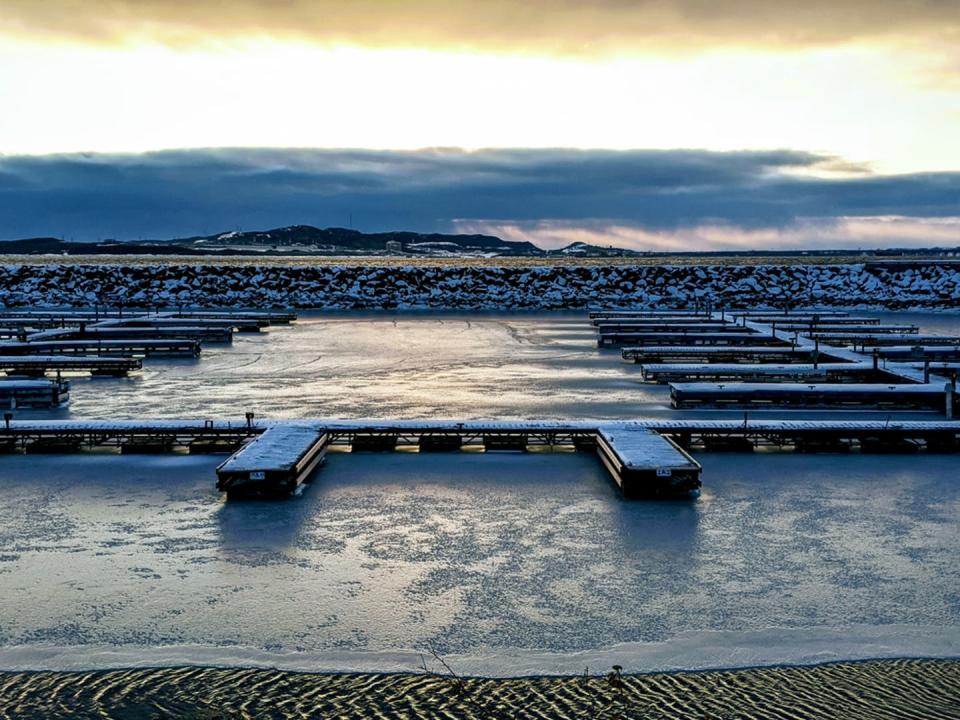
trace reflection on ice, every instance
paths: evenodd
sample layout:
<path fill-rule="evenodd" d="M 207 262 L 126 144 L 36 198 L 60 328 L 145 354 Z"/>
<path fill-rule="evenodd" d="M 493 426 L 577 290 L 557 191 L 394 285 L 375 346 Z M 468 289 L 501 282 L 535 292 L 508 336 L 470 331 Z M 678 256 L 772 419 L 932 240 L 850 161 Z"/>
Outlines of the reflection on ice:
<path fill-rule="evenodd" d="M 960 504 L 953 457 L 769 456 L 710 455 L 705 496 L 686 502 L 624 502 L 595 456 L 571 453 L 417 455 L 333 453 L 301 497 L 280 503 L 224 503 L 212 486 L 217 458 L 81 456 L 66 464 L 56 457 L 9 457 L 4 460 L 4 493 L 0 498 L 0 617 L 0 645 L 58 646 L 99 644 L 127 649 L 161 645 L 223 647 L 225 655 L 292 652 L 306 658 L 361 651 L 368 658 L 427 646 L 476 658 L 498 653 L 561 654 L 635 643 L 665 642 L 659 658 L 676 638 L 691 653 L 690 638 L 706 631 L 774 637 L 780 627 L 788 637 L 857 625 L 904 626 L 914 649 L 924 645 L 908 628 L 960 627 L 953 559 L 960 549 L 956 528 Z"/>

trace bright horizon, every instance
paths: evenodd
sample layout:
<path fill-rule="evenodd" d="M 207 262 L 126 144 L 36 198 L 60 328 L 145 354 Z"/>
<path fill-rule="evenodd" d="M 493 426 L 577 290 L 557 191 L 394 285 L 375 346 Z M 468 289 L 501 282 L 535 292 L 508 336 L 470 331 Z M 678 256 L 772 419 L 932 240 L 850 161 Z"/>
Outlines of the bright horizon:
<path fill-rule="evenodd" d="M 32 3 L 8 0 L 0 6 L 0 179 L 0 238 L 45 235 L 137 237 L 174 232 L 193 234 L 229 218 L 225 226 L 335 225 L 359 206 L 368 230 L 456 231 L 466 226 L 547 245 L 574 236 L 644 248 L 708 249 L 760 242 L 780 246 L 836 244 L 960 244 L 960 12 L 943 3 L 814 2 L 806 10 L 785 2 L 763 6 L 731 0 L 711 10 L 688 0 L 651 4 L 605 0 L 574 6 L 530 0 L 524 3 L 363 3 L 344 7 L 324 0 L 295 0 L 278 8 L 261 0 L 240 0 L 226 14 L 211 3 L 172 6 L 164 2 Z M 263 197 L 267 205 L 238 207 L 234 197 L 181 193 L 180 206 L 158 202 L 172 187 L 214 183 L 242 171 L 252 198 L 266 176 L 287 175 Z M 736 166 L 744 154 L 791 154 L 817 160 L 763 165 L 731 184 L 726 175 L 686 181 L 687 157 L 699 153 L 720 171 L 723 156 Z M 677 159 L 658 188 L 663 204 L 648 198 L 658 176 L 624 175 L 624 161 L 651 151 Z M 501 194 L 522 191 L 527 183 L 576 195 L 573 205 L 531 201 L 537 212 L 508 206 Z M 439 193 L 444 197 L 402 213 L 391 190 L 396 165 L 404 165 L 404 193 Z M 789 211 L 748 216 L 741 205 L 754 186 L 784 191 L 766 207 Z M 572 166 L 552 177 L 552 154 L 576 150 L 595 174 L 582 177 Z M 490 176 L 487 159 L 514 153 L 538 154 L 544 162 L 499 163 Z M 790 194 L 794 183 L 817 185 L 816 198 L 795 204 Z M 341 159 L 354 151 L 389 158 L 380 168 Z M 208 165 L 211 155 L 247 156 L 233 169 Z M 856 195 L 855 208 L 830 196 L 829 187 Z M 444 186 L 433 177 L 438 156 L 461 158 L 443 164 Z M 871 186 L 904 185 L 871 197 Z M 622 196 L 615 206 L 603 198 L 605 191 Z M 689 213 L 676 201 L 691 195 Z M 449 196 L 458 187 L 471 197 Z M 645 197 L 631 204 L 634 189 Z"/>

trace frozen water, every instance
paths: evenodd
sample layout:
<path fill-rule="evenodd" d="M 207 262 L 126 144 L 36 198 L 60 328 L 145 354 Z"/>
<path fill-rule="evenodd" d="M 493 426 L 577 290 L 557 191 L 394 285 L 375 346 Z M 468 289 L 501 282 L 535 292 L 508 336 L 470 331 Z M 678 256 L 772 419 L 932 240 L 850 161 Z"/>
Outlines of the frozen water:
<path fill-rule="evenodd" d="M 290 502 L 226 504 L 214 488 L 214 469 L 223 456 L 4 456 L 0 467 L 0 667 L 83 667 L 190 662 L 264 664 L 310 669 L 414 670 L 428 646 L 458 659 L 458 669 L 482 673 L 575 672 L 619 662 L 631 670 L 754 664 L 897 655 L 955 655 L 960 643 L 960 584 L 955 559 L 960 551 L 960 456 L 901 457 L 703 454 L 704 494 L 692 502 L 624 502 L 595 456 L 569 453 L 419 455 L 401 452 L 387 455 L 332 454 L 309 488 Z M 510 315 L 315 315 L 292 327 L 238 337 L 233 347 L 210 347 L 198 361 L 147 360 L 144 372 L 127 379 L 75 380 L 70 410 L 21 415 L 36 418 L 239 417 L 248 409 L 263 417 L 487 417 L 624 418 L 667 413 L 664 388 L 638 384 L 638 368 L 620 363 L 616 351 L 600 351 L 582 314 Z M 891 322 L 916 322 L 926 331 L 958 332 L 957 316 L 885 314 Z"/>
<path fill-rule="evenodd" d="M 621 652 L 626 667 L 758 664 L 806 657 L 812 642 L 820 658 L 891 654 L 942 654 L 960 628 L 956 558 L 960 551 L 958 459 L 941 457 L 771 456 L 707 455 L 702 498 L 687 502 L 623 502 L 596 457 L 584 454 L 473 455 L 333 454 L 303 495 L 287 502 L 226 504 L 212 487 L 216 458 L 83 456 L 3 458 L 4 492 L 0 499 L 0 664 L 51 666 L 158 661 L 167 652 L 179 660 L 284 662 L 306 668 L 396 669 L 397 658 L 428 647 L 466 657 L 464 669 L 488 670 L 503 657 L 522 657 L 527 670 L 577 669 L 584 653 Z"/>

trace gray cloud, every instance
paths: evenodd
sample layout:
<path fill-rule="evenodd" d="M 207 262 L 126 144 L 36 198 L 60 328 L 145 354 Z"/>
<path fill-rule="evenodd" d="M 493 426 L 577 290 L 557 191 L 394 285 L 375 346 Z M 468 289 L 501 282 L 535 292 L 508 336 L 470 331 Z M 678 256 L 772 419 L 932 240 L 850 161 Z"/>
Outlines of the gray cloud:
<path fill-rule="evenodd" d="M 745 231 L 792 228 L 813 218 L 822 221 L 867 216 L 946 218 L 960 216 L 960 173 L 931 173 L 884 176 L 849 167 L 834 158 L 796 151 L 740 152 L 672 151 L 488 150 L 468 153 L 460 150 L 386 151 L 293 149 L 198 149 L 123 155 L 0 156 L 0 237 L 63 236 L 77 240 L 159 238 L 211 233 L 232 229 L 260 229 L 291 224 L 346 225 L 352 215 L 354 226 L 367 231 L 393 230 L 442 231 L 473 225 L 532 227 L 545 222 L 571 227 L 629 227 L 648 233 L 674 233 L 705 226 L 729 226 Z"/>
<path fill-rule="evenodd" d="M 960 4 L 952 0 L 751 0 L 594 0 L 587 2 L 564 0 L 407 0 L 398 3 L 385 0 L 233 0 L 228 4 L 206 0 L 5 0 L 0 6 L 0 26 L 16 32 L 60 36 L 97 42 L 115 42 L 143 36 L 171 43 L 196 43 L 215 37 L 251 35 L 294 36 L 322 42 L 347 42 L 379 46 L 433 46 L 503 50 L 541 50 L 578 53 L 656 45 L 695 48 L 705 45 L 739 44 L 767 46 L 790 46 L 831 43 L 877 37 L 899 37 L 956 41 L 960 32 Z"/>

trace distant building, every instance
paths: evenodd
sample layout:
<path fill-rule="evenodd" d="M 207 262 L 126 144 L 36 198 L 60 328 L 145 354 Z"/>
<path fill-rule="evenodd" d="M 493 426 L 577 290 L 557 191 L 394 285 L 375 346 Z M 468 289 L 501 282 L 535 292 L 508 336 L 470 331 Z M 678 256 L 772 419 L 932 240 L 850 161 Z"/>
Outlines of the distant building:
<path fill-rule="evenodd" d="M 385 244 L 385 249 L 387 253 L 400 254 L 403 252 L 403 245 L 401 241 L 393 240 L 388 240 Z"/>

